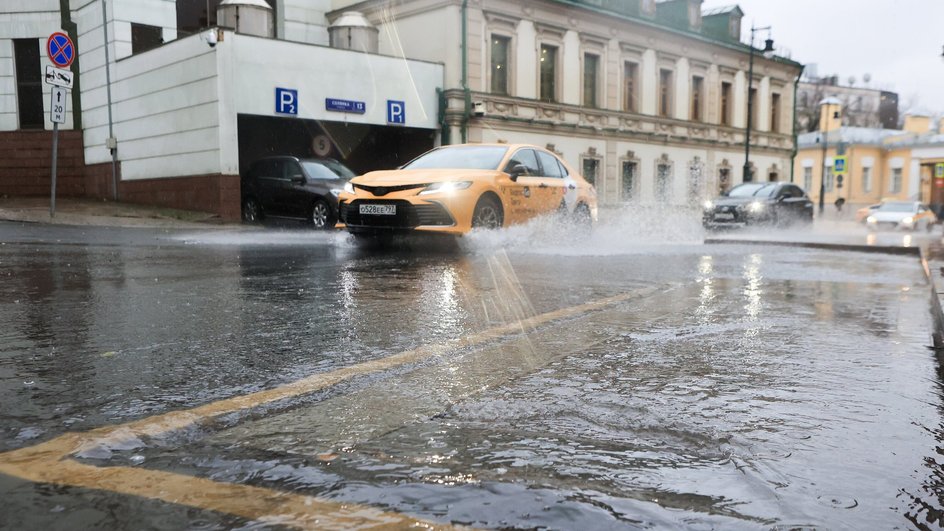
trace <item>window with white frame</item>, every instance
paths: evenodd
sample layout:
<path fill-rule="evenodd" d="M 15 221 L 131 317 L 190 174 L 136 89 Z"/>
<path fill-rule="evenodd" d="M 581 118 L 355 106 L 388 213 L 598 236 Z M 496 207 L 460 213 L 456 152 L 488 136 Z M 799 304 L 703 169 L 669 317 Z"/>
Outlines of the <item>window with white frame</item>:
<path fill-rule="evenodd" d="M 626 202 L 632 201 L 637 198 L 638 190 L 638 161 L 632 160 L 625 160 L 622 162 L 621 181 L 621 201 Z"/>
<path fill-rule="evenodd" d="M 890 187 L 889 192 L 893 194 L 899 194 L 902 190 L 902 186 L 903 172 L 902 168 L 893 168 L 890 183 Z"/>
<path fill-rule="evenodd" d="M 637 62 L 629 61 L 624 62 L 623 95 L 623 110 L 629 112 L 639 112 L 639 66 Z"/>
<path fill-rule="evenodd" d="M 833 166 L 831 165 L 825 168 L 824 188 L 828 192 L 834 191 L 834 179 Z"/>
<path fill-rule="evenodd" d="M 547 102 L 555 102 L 558 100 L 557 89 L 557 77 L 558 47 L 550 44 L 542 44 L 540 48 L 540 64 L 539 71 L 540 93 L 540 100 Z"/>
<path fill-rule="evenodd" d="M 601 159 L 589 156 L 584 156 L 581 161 L 582 169 L 582 174 L 585 180 L 587 181 L 592 185 L 596 186 L 598 181 L 600 165 L 600 160 Z"/>
<path fill-rule="evenodd" d="M 589 107 L 598 107 L 598 99 L 600 68 L 600 56 L 592 53 L 585 53 L 583 67 L 583 105 Z"/>
<path fill-rule="evenodd" d="M 813 183 L 813 167 L 805 167 L 804 170 L 803 181 L 804 185 L 804 189 L 808 192 L 812 189 Z"/>
<path fill-rule="evenodd" d="M 510 57 L 509 52 L 511 48 L 511 38 L 506 36 L 493 34 L 490 40 L 490 88 L 492 93 L 502 95 L 508 95 L 510 82 Z"/>
<path fill-rule="evenodd" d="M 872 191 L 872 167 L 862 167 L 862 180 L 861 184 L 863 192 L 868 193 Z"/>
<path fill-rule="evenodd" d="M 656 170 L 655 191 L 656 200 L 663 203 L 667 203 L 671 199 L 672 179 L 672 165 L 667 162 L 660 162 L 657 166 Z"/>

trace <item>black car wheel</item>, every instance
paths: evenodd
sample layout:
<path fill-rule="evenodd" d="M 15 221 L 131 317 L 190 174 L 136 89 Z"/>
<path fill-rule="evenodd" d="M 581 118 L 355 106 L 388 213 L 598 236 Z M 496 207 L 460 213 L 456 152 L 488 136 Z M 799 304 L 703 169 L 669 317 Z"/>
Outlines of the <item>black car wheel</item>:
<path fill-rule="evenodd" d="M 255 198 L 249 197 L 244 199 L 242 207 L 242 218 L 244 222 L 251 223 L 258 223 L 262 218 L 262 213 L 260 205 Z"/>
<path fill-rule="evenodd" d="M 503 227 L 503 215 L 500 204 L 495 198 L 486 195 L 479 200 L 474 210 L 471 224 L 473 228 L 480 228 L 493 229 Z"/>
<path fill-rule="evenodd" d="M 579 234 L 584 235 L 589 234 L 592 228 L 592 224 L 593 222 L 591 213 L 589 207 L 586 205 L 581 203 L 576 208 L 573 214 L 573 222 L 576 229 Z"/>
<path fill-rule="evenodd" d="M 322 230 L 333 228 L 336 222 L 330 207 L 326 201 L 322 199 L 316 199 L 312 204 L 309 216 L 309 220 L 315 229 Z"/>

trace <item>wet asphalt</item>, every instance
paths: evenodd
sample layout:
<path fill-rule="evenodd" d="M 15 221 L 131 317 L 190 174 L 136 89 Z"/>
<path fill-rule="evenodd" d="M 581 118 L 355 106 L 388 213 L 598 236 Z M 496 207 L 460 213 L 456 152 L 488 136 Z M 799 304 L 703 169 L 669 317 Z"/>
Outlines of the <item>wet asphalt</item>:
<path fill-rule="evenodd" d="M 541 223 L 452 242 L 400 242 L 393 248 L 360 247 L 343 235 L 284 229 L 191 231 L 65 227 L 0 223 L 0 453 L 25 448 L 57 437 L 200 406 L 436 345 L 435 356 L 363 374 L 326 389 L 126 447 L 95 448 L 74 458 L 99 467 L 131 466 L 362 505 L 438 523 L 488 528 L 884 529 L 939 526 L 941 522 L 942 378 L 929 338 L 932 327 L 927 280 L 917 257 L 732 243 L 705 245 L 700 228 L 679 223 L 669 228 L 627 220 L 584 237 Z M 35 483 L 0 473 L 0 527 L 14 529 L 215 529 L 279 527 L 270 523 L 110 491 Z M 517 329 L 515 323 L 612 297 L 620 301 Z M 503 334 L 465 345 L 460 341 L 501 327 Z M 873 235 L 877 243 L 904 235 Z"/>

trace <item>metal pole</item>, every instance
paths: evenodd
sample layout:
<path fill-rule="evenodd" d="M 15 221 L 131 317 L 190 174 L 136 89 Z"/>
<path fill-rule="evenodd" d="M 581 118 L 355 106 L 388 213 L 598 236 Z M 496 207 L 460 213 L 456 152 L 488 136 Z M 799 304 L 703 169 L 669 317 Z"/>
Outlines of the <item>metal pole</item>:
<path fill-rule="evenodd" d="M 117 149 L 107 145 L 114 137 L 113 128 L 112 101 L 108 44 L 107 24 L 106 1 L 102 0 L 102 12 L 104 43 L 105 63 L 106 85 L 108 112 L 109 138 L 106 144 L 112 155 L 112 170 L 113 200 L 118 201 L 117 155 Z"/>
<path fill-rule="evenodd" d="M 52 150 L 52 161 L 51 184 L 50 216 L 53 219 L 55 215 L 56 190 L 57 184 L 58 140 L 59 126 L 58 122 L 54 122 Z"/>
<path fill-rule="evenodd" d="M 747 96 L 748 100 L 747 120 L 745 146 L 745 160 L 743 170 L 743 182 L 749 182 L 753 180 L 753 176 L 750 170 L 750 165 L 749 161 L 750 153 L 750 143 L 752 123 L 753 105 L 752 91 L 753 73 L 754 51 L 754 35 L 756 30 L 752 26 L 751 31 L 749 62 L 749 72 L 748 76 L 749 80 Z"/>
<path fill-rule="evenodd" d="M 827 107 L 823 135 L 823 148 L 822 155 L 821 176 L 819 202 L 819 213 L 821 217 L 824 212 L 825 179 L 827 167 L 826 160 L 828 145 L 829 110 Z"/>

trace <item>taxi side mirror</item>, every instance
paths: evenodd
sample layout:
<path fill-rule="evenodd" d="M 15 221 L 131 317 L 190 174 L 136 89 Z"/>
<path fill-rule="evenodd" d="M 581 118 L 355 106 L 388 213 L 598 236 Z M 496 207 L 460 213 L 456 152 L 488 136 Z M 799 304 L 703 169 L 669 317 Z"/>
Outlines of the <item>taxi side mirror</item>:
<path fill-rule="evenodd" d="M 520 176 L 528 174 L 527 167 L 522 164 L 515 164 L 511 169 L 509 173 L 510 177 L 513 182 L 516 182 Z"/>

